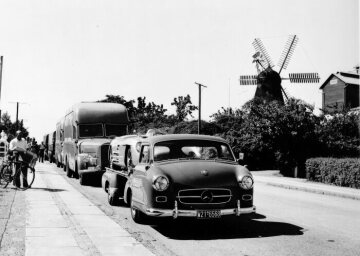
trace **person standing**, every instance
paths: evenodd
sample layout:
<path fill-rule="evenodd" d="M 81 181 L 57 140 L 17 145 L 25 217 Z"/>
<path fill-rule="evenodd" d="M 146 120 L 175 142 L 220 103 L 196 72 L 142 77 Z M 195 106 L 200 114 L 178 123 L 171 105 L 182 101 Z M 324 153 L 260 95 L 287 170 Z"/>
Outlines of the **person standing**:
<path fill-rule="evenodd" d="M 9 146 L 9 150 L 10 154 L 12 154 L 16 153 L 21 156 L 23 161 L 28 162 L 32 159 L 28 159 L 33 156 L 30 156 L 26 153 L 28 144 L 26 140 L 22 137 L 22 133 L 21 131 L 17 131 L 16 133 L 16 137 L 10 141 Z M 21 170 L 21 171 L 23 175 L 23 187 L 28 186 L 27 181 L 25 177 L 27 176 L 27 169 L 26 167 Z M 18 187 L 20 187 L 20 176 L 18 180 L 14 180 L 14 184 Z"/>
<path fill-rule="evenodd" d="M 46 148 L 44 144 L 44 142 L 41 142 L 40 146 L 39 147 L 39 162 L 42 162 L 43 164 L 44 160 L 44 156 L 45 148 Z"/>

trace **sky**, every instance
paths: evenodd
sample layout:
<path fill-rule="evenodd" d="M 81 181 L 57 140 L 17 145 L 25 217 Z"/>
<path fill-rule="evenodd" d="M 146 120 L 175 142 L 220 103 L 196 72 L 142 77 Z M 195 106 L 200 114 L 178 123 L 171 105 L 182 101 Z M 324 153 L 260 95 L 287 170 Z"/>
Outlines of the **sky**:
<path fill-rule="evenodd" d="M 8 112 L 14 122 L 16 115 L 16 102 L 19 102 L 19 119 L 23 119 L 31 135 L 41 141 L 44 134 L 54 131 L 56 123 L 74 103 L 85 101 L 103 100 L 107 94 L 122 95 L 128 100 L 143 96 L 149 101 L 164 105 L 170 115 L 176 111 L 171 103 L 175 97 L 190 95 L 193 103 L 198 105 L 198 88 L 193 82 L 198 82 L 208 86 L 202 90 L 202 118 L 209 121 L 211 115 L 223 107 L 239 108 L 254 96 L 256 86 L 239 86 L 239 75 L 256 75 L 256 70 L 251 58 L 255 52 L 252 43 L 255 38 L 261 38 L 273 62 L 277 63 L 289 35 L 298 35 L 299 41 L 288 67 L 281 75 L 286 79 L 288 72 L 318 72 L 321 78 L 319 84 L 289 84 L 286 80 L 282 83 L 290 95 L 312 104 L 317 109 L 321 107 L 322 94 L 319 88 L 332 72 L 353 70 L 354 66 L 359 64 L 359 0 L 264 0 L 250 1 L 228 0 L 221 1 L 201 0 L 161 1 L 105 0 L 0 0 L 0 56 L 4 57 L 0 106 L 2 113 Z"/>

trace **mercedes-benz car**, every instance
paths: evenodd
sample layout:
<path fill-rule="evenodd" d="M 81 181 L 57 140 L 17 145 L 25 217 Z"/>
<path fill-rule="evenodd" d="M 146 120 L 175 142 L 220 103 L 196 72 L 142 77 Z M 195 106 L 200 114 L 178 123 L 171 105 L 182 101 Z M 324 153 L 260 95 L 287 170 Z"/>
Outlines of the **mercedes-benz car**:
<path fill-rule="evenodd" d="M 124 201 L 130 205 L 131 215 L 134 221 L 140 223 L 144 222 L 147 216 L 154 217 L 169 217 L 220 218 L 226 215 L 234 215 L 239 216 L 254 213 L 256 209 L 253 203 L 253 177 L 247 168 L 239 164 L 230 147 L 224 139 L 211 136 L 183 134 L 167 135 L 151 136 L 142 140 L 141 145 L 139 162 L 133 169 L 132 174 L 129 178 L 124 191 Z"/>

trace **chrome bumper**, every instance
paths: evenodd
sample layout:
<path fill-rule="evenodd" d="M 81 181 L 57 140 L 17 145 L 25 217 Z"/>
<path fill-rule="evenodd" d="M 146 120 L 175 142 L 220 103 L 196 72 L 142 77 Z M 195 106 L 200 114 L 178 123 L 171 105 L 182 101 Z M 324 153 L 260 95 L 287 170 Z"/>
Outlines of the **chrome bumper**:
<path fill-rule="evenodd" d="M 175 205 L 174 209 L 161 209 L 149 208 L 145 209 L 145 213 L 149 216 L 158 217 L 172 217 L 175 219 L 178 217 L 196 217 L 197 215 L 197 210 L 179 210 L 178 208 L 177 201 L 175 201 Z M 237 206 L 236 208 L 224 209 L 220 209 L 221 216 L 228 215 L 234 215 L 239 216 L 244 214 L 248 214 L 255 213 L 256 211 L 256 207 L 254 206 L 247 208 L 240 208 L 240 200 L 237 201 Z"/>

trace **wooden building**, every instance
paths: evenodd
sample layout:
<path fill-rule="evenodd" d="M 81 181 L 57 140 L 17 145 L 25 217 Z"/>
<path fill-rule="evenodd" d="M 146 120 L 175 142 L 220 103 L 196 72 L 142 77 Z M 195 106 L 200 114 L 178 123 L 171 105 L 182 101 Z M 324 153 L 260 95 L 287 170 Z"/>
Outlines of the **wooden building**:
<path fill-rule="evenodd" d="M 359 97 L 360 99 L 359 84 L 359 72 L 338 72 L 330 75 L 328 79 L 322 84 L 320 88 L 323 92 L 322 105 L 323 110 L 327 110 L 331 111 L 335 110 L 335 106 L 339 110 L 345 107 L 348 108 L 355 108 L 360 106 Z"/>

